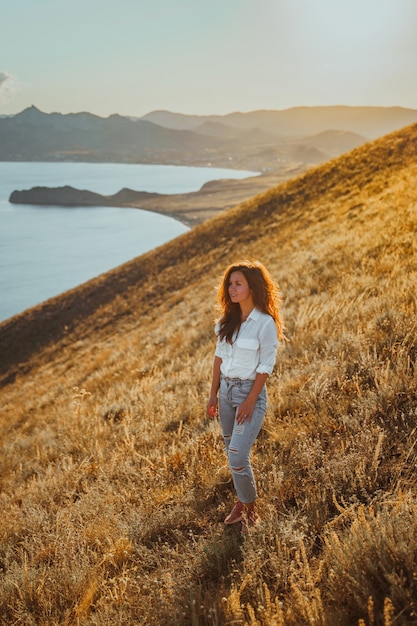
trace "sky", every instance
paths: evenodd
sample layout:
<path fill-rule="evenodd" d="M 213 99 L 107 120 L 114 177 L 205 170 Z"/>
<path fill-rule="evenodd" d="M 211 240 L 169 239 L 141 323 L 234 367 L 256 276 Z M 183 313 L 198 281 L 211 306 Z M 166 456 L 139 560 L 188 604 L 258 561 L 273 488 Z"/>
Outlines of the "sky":
<path fill-rule="evenodd" d="M 0 71 L 0 114 L 15 114 L 32 105 L 45 112 L 65 113 L 87 111 L 103 117 L 116 114 L 139 117 L 151 111 L 163 109 L 186 114 L 209 115 L 264 109 L 281 110 L 297 106 L 349 105 L 354 106 L 399 106 L 417 109 L 417 0 L 116 0 L 1 0 Z"/>

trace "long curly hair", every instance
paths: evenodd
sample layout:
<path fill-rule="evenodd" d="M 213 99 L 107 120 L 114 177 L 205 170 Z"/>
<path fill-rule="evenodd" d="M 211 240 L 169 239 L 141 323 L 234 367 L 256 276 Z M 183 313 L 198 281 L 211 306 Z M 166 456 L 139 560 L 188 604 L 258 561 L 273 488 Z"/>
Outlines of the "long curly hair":
<path fill-rule="evenodd" d="M 252 296 L 255 307 L 265 314 L 269 314 L 274 320 L 277 328 L 278 338 L 283 339 L 283 324 L 280 313 L 281 295 L 278 286 L 271 276 L 267 269 L 258 261 L 248 261 L 244 260 L 231 264 L 226 270 L 223 276 L 218 292 L 218 303 L 221 309 L 222 314 L 219 320 L 219 337 L 231 344 L 235 332 L 239 330 L 241 323 L 241 311 L 239 303 L 232 303 L 229 293 L 229 283 L 231 274 L 236 271 L 242 272 L 246 279 Z"/>

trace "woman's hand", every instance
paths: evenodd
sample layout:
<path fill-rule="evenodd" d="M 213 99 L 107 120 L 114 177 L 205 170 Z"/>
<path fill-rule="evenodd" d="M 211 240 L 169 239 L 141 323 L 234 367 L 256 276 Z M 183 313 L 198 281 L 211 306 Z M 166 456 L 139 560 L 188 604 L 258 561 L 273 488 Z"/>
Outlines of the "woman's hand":
<path fill-rule="evenodd" d="M 239 406 L 236 411 L 236 420 L 239 425 L 246 421 L 249 423 L 251 419 L 254 408 L 254 403 L 247 397 Z"/>
<path fill-rule="evenodd" d="M 251 390 L 247 397 L 239 406 L 236 411 L 236 420 L 238 424 L 242 423 L 246 420 L 250 423 L 255 404 L 260 392 L 265 384 L 268 377 L 268 374 L 263 374 L 257 373 L 256 377 Z"/>
<path fill-rule="evenodd" d="M 214 418 L 217 414 L 218 408 L 218 401 L 217 396 L 214 396 L 209 398 L 209 400 L 207 404 L 206 412 L 208 417 Z"/>

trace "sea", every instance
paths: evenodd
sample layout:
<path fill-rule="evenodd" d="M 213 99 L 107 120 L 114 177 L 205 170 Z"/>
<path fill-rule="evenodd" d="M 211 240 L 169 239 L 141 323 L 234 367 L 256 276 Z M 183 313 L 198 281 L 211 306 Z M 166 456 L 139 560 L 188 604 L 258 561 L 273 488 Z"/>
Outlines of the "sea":
<path fill-rule="evenodd" d="M 123 188 L 168 194 L 198 191 L 205 182 L 225 178 L 241 179 L 255 174 L 255 172 L 209 167 L 195 167 L 166 165 L 91 163 L 0 162 L 0 322 L 124 263 L 186 232 L 189 228 L 174 218 L 139 209 L 108 207 L 73 207 L 18 205 L 9 203 L 10 194 L 15 190 L 29 189 L 35 186 L 57 187 L 67 185 L 107 195 L 116 193 Z"/>

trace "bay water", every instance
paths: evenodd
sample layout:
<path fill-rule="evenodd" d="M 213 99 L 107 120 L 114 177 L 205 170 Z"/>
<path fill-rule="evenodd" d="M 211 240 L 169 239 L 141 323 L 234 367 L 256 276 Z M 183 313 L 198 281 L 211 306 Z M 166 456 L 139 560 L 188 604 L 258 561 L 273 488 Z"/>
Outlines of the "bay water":
<path fill-rule="evenodd" d="M 91 279 L 186 232 L 189 228 L 174 218 L 138 209 L 109 207 L 48 207 L 10 204 L 8 200 L 12 191 L 41 186 L 55 187 L 69 185 L 79 189 L 86 189 L 105 195 L 114 194 L 123 188 L 169 194 L 196 191 L 206 182 L 223 178 L 241 179 L 256 173 L 226 169 L 162 165 L 91 163 L 0 162 L 0 322 L 26 309 Z"/>

